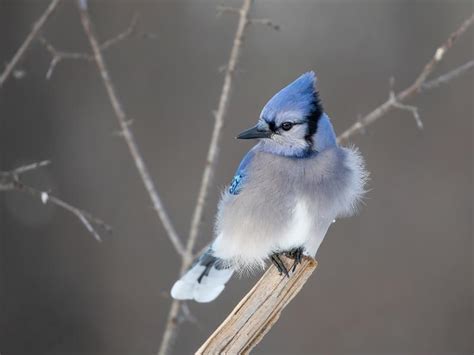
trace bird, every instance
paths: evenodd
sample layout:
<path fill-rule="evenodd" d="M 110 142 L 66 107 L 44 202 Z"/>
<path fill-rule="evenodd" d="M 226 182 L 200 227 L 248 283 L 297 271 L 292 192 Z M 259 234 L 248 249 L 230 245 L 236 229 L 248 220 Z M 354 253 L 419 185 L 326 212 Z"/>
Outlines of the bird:
<path fill-rule="evenodd" d="M 244 156 L 233 178 L 222 194 L 218 206 L 213 241 L 210 245 L 172 287 L 171 296 L 178 300 L 192 300 L 202 303 L 210 302 L 217 298 L 235 272 L 250 272 L 263 268 L 270 261 L 275 265 L 280 273 L 289 276 L 301 261 L 303 256 L 315 256 L 331 224 L 338 218 L 353 215 L 364 198 L 368 176 L 363 158 L 357 148 L 339 146 L 330 118 L 324 111 L 319 94 L 315 72 L 311 71 L 302 75 L 274 95 L 264 107 L 255 126 L 240 133 L 236 139 L 258 139 L 257 144 Z M 289 271 L 281 259 L 282 255 L 295 259 Z"/>

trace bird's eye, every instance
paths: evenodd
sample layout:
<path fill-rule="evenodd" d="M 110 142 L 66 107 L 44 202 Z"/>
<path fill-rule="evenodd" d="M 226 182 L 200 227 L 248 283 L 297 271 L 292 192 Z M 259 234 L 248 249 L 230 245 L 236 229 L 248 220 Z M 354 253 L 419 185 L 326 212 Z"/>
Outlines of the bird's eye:
<path fill-rule="evenodd" d="M 293 123 L 291 122 L 284 122 L 281 124 L 281 128 L 286 131 L 290 130 L 293 126 Z"/>

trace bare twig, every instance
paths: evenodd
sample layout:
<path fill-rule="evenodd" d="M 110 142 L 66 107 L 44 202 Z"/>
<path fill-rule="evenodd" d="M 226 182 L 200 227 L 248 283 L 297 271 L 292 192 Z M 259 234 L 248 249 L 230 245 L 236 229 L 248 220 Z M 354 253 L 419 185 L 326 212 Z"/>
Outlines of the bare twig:
<path fill-rule="evenodd" d="M 239 11 L 239 21 L 233 43 L 228 63 L 225 68 L 225 76 L 217 110 L 215 114 L 215 121 L 202 178 L 198 196 L 191 223 L 188 242 L 186 246 L 186 256 L 190 259 L 195 242 L 198 235 L 204 208 L 209 190 L 214 174 L 216 168 L 219 151 L 219 145 L 221 133 L 225 117 L 228 107 L 233 78 L 242 46 L 242 41 L 245 29 L 248 23 L 248 16 L 252 0 L 244 0 L 241 8 Z M 187 266 L 191 260 L 187 260 L 185 265 Z"/>
<path fill-rule="evenodd" d="M 216 9 L 217 11 L 217 15 L 219 16 L 225 13 L 231 13 L 240 14 L 240 9 L 229 6 L 218 5 Z"/>
<path fill-rule="evenodd" d="M 474 68 L 474 59 L 468 62 L 430 81 L 426 81 L 421 87 L 421 91 L 427 91 L 448 83 L 452 80 L 464 74 L 471 69 Z"/>
<path fill-rule="evenodd" d="M 43 204 L 50 203 L 67 211 L 75 215 L 93 236 L 96 240 L 101 241 L 101 237 L 94 226 L 94 224 L 107 232 L 111 232 L 111 227 L 100 219 L 95 217 L 89 213 L 74 206 L 56 197 L 45 191 L 41 191 L 20 181 L 20 175 L 40 168 L 49 165 L 50 161 L 43 161 L 41 162 L 35 163 L 19 167 L 11 171 L 0 172 L 0 191 L 17 191 L 26 193 L 41 200 Z"/>
<path fill-rule="evenodd" d="M 239 20 L 232 47 L 228 63 L 225 67 L 225 76 L 217 111 L 214 116 L 215 120 L 213 131 L 209 147 L 198 196 L 191 223 L 190 230 L 182 263 L 181 273 L 185 271 L 192 261 L 193 253 L 193 249 L 197 238 L 205 204 L 214 173 L 216 168 L 219 148 L 220 137 L 225 117 L 228 107 L 233 78 L 242 46 L 244 32 L 249 20 L 249 13 L 252 0 L 243 0 L 242 7 L 238 10 L 229 10 L 233 8 L 221 8 L 221 11 L 231 11 L 239 13 Z M 176 336 L 178 324 L 177 320 L 180 308 L 180 302 L 174 299 L 170 308 L 164 333 L 158 354 L 165 355 L 169 353 L 173 341 Z"/>
<path fill-rule="evenodd" d="M 50 54 L 52 59 L 51 59 L 49 67 L 46 74 L 46 79 L 49 80 L 52 76 L 54 70 L 59 63 L 64 60 L 83 60 L 92 61 L 93 57 L 88 53 L 74 52 L 65 52 L 57 49 L 43 37 L 39 37 L 39 40 Z"/>
<path fill-rule="evenodd" d="M 101 46 L 94 32 L 87 6 L 86 0 L 78 0 L 78 6 L 80 15 L 80 19 L 91 47 L 94 59 L 105 87 L 116 117 L 119 123 L 122 134 L 131 154 L 136 167 L 153 205 L 154 209 L 158 215 L 166 231 L 169 238 L 177 252 L 182 256 L 185 252 L 182 244 L 157 191 L 145 162 L 139 149 L 134 135 L 129 124 L 129 120 L 119 99 L 114 86 L 112 82 L 102 53 Z"/>
<path fill-rule="evenodd" d="M 162 339 L 158 353 L 158 355 L 164 355 L 168 354 L 172 345 L 173 344 L 177 334 L 177 329 L 179 324 L 178 319 L 179 321 L 179 314 L 181 306 L 181 302 L 177 300 L 173 300 L 171 304 L 166 323 L 165 329 L 163 333 Z"/>
<path fill-rule="evenodd" d="M 50 54 L 52 58 L 48 69 L 46 75 L 46 79 L 49 80 L 53 74 L 54 70 L 59 63 L 64 60 L 77 60 L 94 61 L 94 56 L 88 53 L 74 52 L 67 52 L 56 49 L 54 46 L 43 37 L 39 37 L 39 40 Z M 125 30 L 113 37 L 105 41 L 99 46 L 102 51 L 106 50 L 134 34 L 137 23 L 138 17 L 135 13 L 132 17 L 131 23 L 129 25 Z"/>
<path fill-rule="evenodd" d="M 188 322 L 196 324 L 199 328 L 199 324 L 197 319 L 191 312 L 187 303 L 185 302 L 184 301 L 181 305 L 181 312 L 182 314 L 179 320 L 181 322 Z"/>
<path fill-rule="evenodd" d="M 138 14 L 134 14 L 129 25 L 125 30 L 111 38 L 105 41 L 99 46 L 102 51 L 106 50 L 120 42 L 130 37 L 135 33 L 137 24 L 138 22 Z"/>
<path fill-rule="evenodd" d="M 51 164 L 52 163 L 48 160 L 44 160 L 44 161 L 37 162 L 26 165 L 21 166 L 13 170 L 12 173 L 18 175 L 24 174 L 24 173 L 44 167 L 45 167 Z"/>
<path fill-rule="evenodd" d="M 302 262 L 288 278 L 280 275 L 275 267 L 270 267 L 257 283 L 239 303 L 224 321 L 199 349 L 196 353 L 200 355 L 223 354 L 248 354 L 262 339 L 265 335 L 278 320 L 282 311 L 298 293 L 316 268 L 317 263 L 314 259 L 305 257 Z M 285 257 L 283 260 L 288 269 L 294 261 Z"/>
<path fill-rule="evenodd" d="M 418 107 L 410 105 L 403 104 L 397 100 L 395 93 L 392 91 L 390 91 L 389 100 L 394 108 L 396 108 L 410 112 L 413 116 L 417 125 L 418 129 L 422 130 L 423 128 L 423 123 L 420 117 Z"/>
<path fill-rule="evenodd" d="M 57 7 L 61 0 L 52 0 L 46 10 L 34 24 L 32 29 L 22 44 L 18 49 L 11 60 L 7 64 L 3 72 L 0 76 L 0 88 L 1 88 L 10 75 L 17 64 L 25 53 L 28 48 L 48 19 Z"/>
<path fill-rule="evenodd" d="M 257 18 L 253 19 L 250 19 L 249 22 L 251 24 L 258 24 L 262 25 L 267 26 L 277 31 L 281 30 L 280 29 L 280 26 L 276 24 L 271 20 L 266 18 Z"/>
<path fill-rule="evenodd" d="M 412 97 L 427 89 L 423 87 L 429 75 L 433 72 L 437 65 L 444 57 L 446 53 L 460 36 L 474 23 L 474 13 L 455 31 L 449 37 L 435 52 L 435 53 L 412 84 L 407 88 L 392 97 L 391 95 L 388 100 L 368 114 L 362 118 L 358 120 L 338 137 L 338 142 L 345 141 L 354 134 L 362 132 L 367 126 L 373 123 L 385 115 L 394 108 L 400 108 L 403 102 Z M 444 82 L 445 82 L 454 78 L 459 75 L 449 75 L 447 78 L 445 75 Z M 415 115 L 416 110 L 413 110 L 413 106 L 408 106 L 410 111 Z M 430 84 L 430 88 L 437 87 Z M 463 68 L 462 72 L 464 72 L 468 69 Z M 422 121 L 417 120 L 418 125 Z M 407 109 L 407 105 L 402 108 Z"/>

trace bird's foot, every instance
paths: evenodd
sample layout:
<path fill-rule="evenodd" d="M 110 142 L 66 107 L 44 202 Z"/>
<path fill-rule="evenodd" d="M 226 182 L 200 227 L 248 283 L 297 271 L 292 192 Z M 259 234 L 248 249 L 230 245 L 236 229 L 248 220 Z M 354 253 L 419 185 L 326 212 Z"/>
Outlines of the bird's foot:
<path fill-rule="evenodd" d="M 271 260 L 273 264 L 274 264 L 278 271 L 279 271 L 280 275 L 285 274 L 285 276 L 289 277 L 289 273 L 286 267 L 283 262 L 280 258 L 278 253 L 274 253 L 273 255 L 272 253 Z"/>
<path fill-rule="evenodd" d="M 301 263 L 304 251 L 304 248 L 302 247 L 298 247 L 300 248 L 295 248 L 291 250 L 284 253 L 284 255 L 294 260 L 293 266 L 291 267 L 291 271 L 294 272 L 295 271 L 298 264 L 302 264 Z"/>

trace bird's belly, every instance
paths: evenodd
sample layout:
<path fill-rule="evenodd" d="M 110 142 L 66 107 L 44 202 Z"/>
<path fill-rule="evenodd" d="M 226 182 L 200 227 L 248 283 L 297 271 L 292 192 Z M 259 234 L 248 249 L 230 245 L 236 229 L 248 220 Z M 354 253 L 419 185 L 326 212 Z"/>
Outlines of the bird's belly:
<path fill-rule="evenodd" d="M 303 247 L 307 245 L 311 245 L 313 239 L 323 239 L 327 227 L 322 232 L 317 219 L 317 215 L 303 199 L 297 199 L 290 210 L 284 224 L 279 225 L 278 228 L 272 228 L 271 220 L 266 220 L 263 216 L 255 217 L 250 211 L 246 218 L 241 218 L 238 228 L 224 225 L 216 239 L 213 246 L 216 256 L 231 261 L 237 266 L 245 269 L 252 268 L 264 265 L 266 259 L 272 254 L 278 252 L 288 251 L 294 248 Z"/>
<path fill-rule="evenodd" d="M 298 200 L 294 208 L 291 219 L 280 235 L 275 236 L 276 241 L 275 250 L 278 251 L 285 251 L 302 246 L 310 237 L 313 229 L 315 216 L 310 214 L 307 203 L 302 200 Z"/>

